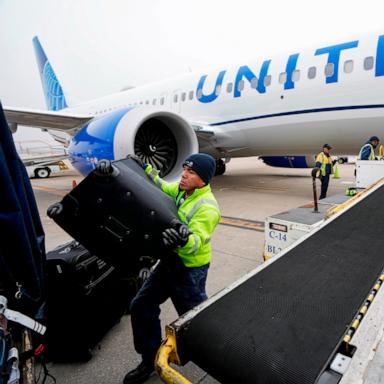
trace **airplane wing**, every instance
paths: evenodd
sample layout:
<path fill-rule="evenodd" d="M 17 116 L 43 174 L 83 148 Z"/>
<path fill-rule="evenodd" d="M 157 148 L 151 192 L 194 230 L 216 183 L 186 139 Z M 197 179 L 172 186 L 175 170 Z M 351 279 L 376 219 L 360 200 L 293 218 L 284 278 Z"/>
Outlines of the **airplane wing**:
<path fill-rule="evenodd" d="M 72 135 L 93 118 L 93 116 L 84 114 L 67 114 L 63 112 L 56 112 L 41 110 L 30 110 L 14 108 L 4 107 L 5 116 L 12 130 L 18 125 L 19 125 L 43 128 L 49 129 L 53 129 L 66 132 Z"/>

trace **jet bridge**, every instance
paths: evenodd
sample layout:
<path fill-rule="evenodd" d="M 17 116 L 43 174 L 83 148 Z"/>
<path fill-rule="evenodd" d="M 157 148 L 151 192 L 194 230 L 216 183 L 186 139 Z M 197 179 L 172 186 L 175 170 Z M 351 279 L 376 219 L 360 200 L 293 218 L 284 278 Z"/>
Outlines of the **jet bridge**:
<path fill-rule="evenodd" d="M 354 335 L 359 332 L 359 325 L 371 321 L 377 312 L 372 312 L 375 297 L 380 297 L 382 307 L 384 289 L 380 290 L 384 277 L 383 237 L 384 187 L 382 182 L 355 198 L 351 199 L 346 206 L 313 232 L 305 236 L 281 253 L 218 294 L 166 327 L 166 339 L 159 351 L 156 362 L 156 369 L 163 380 L 169 383 L 188 383 L 189 381 L 168 365 L 170 361 L 183 366 L 187 361 L 192 361 L 221 383 L 296 384 L 316 383 L 325 384 L 339 383 L 348 372 L 361 347 L 354 343 Z M 380 311 L 382 318 L 377 321 L 376 335 L 382 327 L 384 312 Z M 374 349 L 365 348 L 366 354 Z"/>

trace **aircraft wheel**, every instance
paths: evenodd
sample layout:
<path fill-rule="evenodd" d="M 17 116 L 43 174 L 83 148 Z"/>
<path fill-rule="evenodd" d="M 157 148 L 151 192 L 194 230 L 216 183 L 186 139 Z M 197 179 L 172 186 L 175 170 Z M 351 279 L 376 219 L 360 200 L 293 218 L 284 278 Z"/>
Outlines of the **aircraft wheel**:
<path fill-rule="evenodd" d="M 219 160 L 216 160 L 216 167 L 215 176 L 222 175 L 224 174 L 226 170 L 226 166 L 225 162 L 221 159 L 217 159 Z"/>
<path fill-rule="evenodd" d="M 50 170 L 47 168 L 39 168 L 35 170 L 35 176 L 38 178 L 48 178 L 50 175 Z"/>

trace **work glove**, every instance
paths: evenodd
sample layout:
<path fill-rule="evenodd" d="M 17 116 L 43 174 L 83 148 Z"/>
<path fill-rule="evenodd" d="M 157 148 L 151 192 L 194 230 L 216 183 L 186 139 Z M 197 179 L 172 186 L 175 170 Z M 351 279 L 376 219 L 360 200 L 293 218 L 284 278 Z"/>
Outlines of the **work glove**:
<path fill-rule="evenodd" d="M 100 174 L 105 175 L 110 175 L 113 171 L 113 169 L 111 161 L 106 159 L 99 160 L 96 166 L 96 169 Z"/>
<path fill-rule="evenodd" d="M 131 159 L 137 163 L 141 168 L 145 169 L 147 166 L 147 164 L 138 156 L 134 154 L 128 154 L 126 158 L 129 159 Z"/>
<path fill-rule="evenodd" d="M 63 211 L 63 205 L 60 203 L 56 203 L 48 207 L 47 212 L 48 217 L 52 218 L 52 219 L 58 215 Z"/>
<path fill-rule="evenodd" d="M 321 172 L 320 168 L 316 168 L 316 167 L 312 169 L 311 174 L 312 178 L 320 178 L 321 174 Z"/>
<path fill-rule="evenodd" d="M 178 230 L 171 228 L 166 229 L 162 234 L 163 242 L 166 247 L 170 249 L 174 249 L 176 248 L 185 246 L 187 243 L 190 232 L 187 226 L 183 224 L 179 226 Z"/>

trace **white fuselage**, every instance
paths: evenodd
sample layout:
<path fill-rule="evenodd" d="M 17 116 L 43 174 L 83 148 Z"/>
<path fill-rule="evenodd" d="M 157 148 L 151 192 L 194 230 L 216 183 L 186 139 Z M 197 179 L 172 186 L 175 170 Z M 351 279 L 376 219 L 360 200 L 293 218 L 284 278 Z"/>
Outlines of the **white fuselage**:
<path fill-rule="evenodd" d="M 217 136 L 216 146 L 224 149 L 232 156 L 306 154 L 316 154 L 325 142 L 333 143 L 334 153 L 357 153 L 364 141 L 371 135 L 384 136 L 384 99 L 382 90 L 384 86 L 384 39 L 378 34 L 370 37 L 353 39 L 332 45 L 320 45 L 314 48 L 275 57 L 248 62 L 229 68 L 224 67 L 201 73 L 192 73 L 132 89 L 88 102 L 74 108 L 67 108 L 68 112 L 87 113 L 98 116 L 126 106 L 159 107 L 174 111 L 192 123 L 214 132 Z M 205 82 L 201 79 L 206 75 Z"/>

